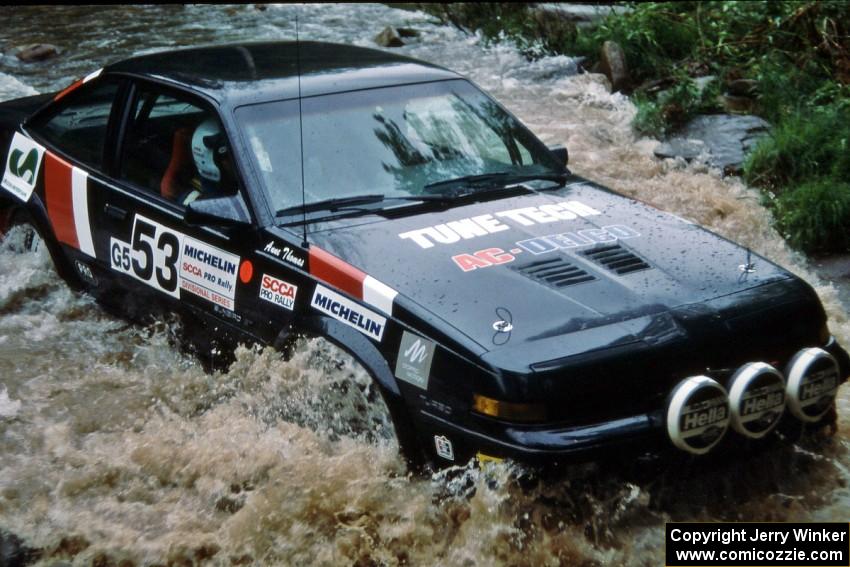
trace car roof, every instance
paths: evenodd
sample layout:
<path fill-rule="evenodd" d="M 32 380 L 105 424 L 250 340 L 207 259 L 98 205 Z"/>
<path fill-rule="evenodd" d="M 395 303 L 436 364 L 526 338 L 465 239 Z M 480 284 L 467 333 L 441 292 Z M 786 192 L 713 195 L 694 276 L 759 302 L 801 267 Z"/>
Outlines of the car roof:
<path fill-rule="evenodd" d="M 256 102 L 298 97 L 298 60 L 300 56 L 302 97 L 386 86 L 460 78 L 458 74 L 438 66 L 411 58 L 380 50 L 334 43 L 305 41 L 298 43 L 290 41 L 243 43 L 164 51 L 130 58 L 104 67 L 105 73 L 122 73 L 158 79 L 202 92 L 222 104 L 234 106 Z"/>

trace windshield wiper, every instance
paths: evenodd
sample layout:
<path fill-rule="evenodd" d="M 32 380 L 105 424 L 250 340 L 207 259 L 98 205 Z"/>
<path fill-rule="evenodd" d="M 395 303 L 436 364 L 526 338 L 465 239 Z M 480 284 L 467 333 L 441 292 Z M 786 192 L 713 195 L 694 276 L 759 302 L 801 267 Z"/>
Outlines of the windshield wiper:
<path fill-rule="evenodd" d="M 360 205 L 364 205 L 383 201 L 387 198 L 382 194 L 365 194 L 353 196 L 326 199 L 309 203 L 305 205 L 294 205 L 277 211 L 276 216 L 283 216 L 327 210 L 332 212 Z"/>
<path fill-rule="evenodd" d="M 525 181 L 542 180 L 547 180 L 556 182 L 562 186 L 565 182 L 567 173 L 527 173 L 495 172 L 491 173 L 464 176 L 430 183 L 424 186 L 424 190 L 431 191 L 439 188 L 456 186 L 473 188 L 504 187 L 508 185 L 521 183 Z"/>

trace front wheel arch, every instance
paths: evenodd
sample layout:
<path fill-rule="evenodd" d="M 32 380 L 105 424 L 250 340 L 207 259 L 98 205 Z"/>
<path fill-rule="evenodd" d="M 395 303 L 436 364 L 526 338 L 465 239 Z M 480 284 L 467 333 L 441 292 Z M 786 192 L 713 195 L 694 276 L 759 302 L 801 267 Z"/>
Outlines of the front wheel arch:
<path fill-rule="evenodd" d="M 407 406 L 387 361 L 369 339 L 356 330 L 335 320 L 322 316 L 315 316 L 302 321 L 298 328 L 281 332 L 273 345 L 278 350 L 285 351 L 293 337 L 303 336 L 324 338 L 353 357 L 366 371 L 375 383 L 389 411 L 401 453 L 410 468 L 417 471 L 423 470 L 428 465 L 428 459 L 419 439 Z"/>

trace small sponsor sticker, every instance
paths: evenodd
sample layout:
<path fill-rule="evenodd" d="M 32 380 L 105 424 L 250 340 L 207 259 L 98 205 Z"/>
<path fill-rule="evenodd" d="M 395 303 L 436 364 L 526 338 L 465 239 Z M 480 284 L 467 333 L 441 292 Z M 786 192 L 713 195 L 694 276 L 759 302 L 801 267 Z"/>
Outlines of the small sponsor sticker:
<path fill-rule="evenodd" d="M 446 459 L 450 461 L 454 461 L 454 455 L 452 443 L 446 436 L 435 436 L 434 439 L 436 452 L 439 457 Z"/>
<path fill-rule="evenodd" d="M 291 311 L 294 309 L 294 304 L 298 289 L 297 286 L 263 273 L 261 287 L 258 294 L 260 298 Z"/>
<path fill-rule="evenodd" d="M 386 318 L 364 307 L 321 285 L 317 285 L 312 298 L 311 306 L 356 329 L 362 333 L 378 341 L 382 340 L 386 324 Z"/>
<path fill-rule="evenodd" d="M 10 146 L 1 186 L 23 202 L 28 201 L 35 187 L 43 158 L 45 148 L 19 132 L 15 132 Z"/>
<path fill-rule="evenodd" d="M 395 374 L 397 378 L 423 389 L 427 390 L 431 367 L 435 350 L 435 343 L 416 334 L 404 331 L 402 337 L 395 369 Z"/>
<path fill-rule="evenodd" d="M 240 257 L 188 236 L 183 236 L 180 280 L 181 288 L 229 309 L 234 310 L 235 291 L 237 276 L 237 269 Z"/>

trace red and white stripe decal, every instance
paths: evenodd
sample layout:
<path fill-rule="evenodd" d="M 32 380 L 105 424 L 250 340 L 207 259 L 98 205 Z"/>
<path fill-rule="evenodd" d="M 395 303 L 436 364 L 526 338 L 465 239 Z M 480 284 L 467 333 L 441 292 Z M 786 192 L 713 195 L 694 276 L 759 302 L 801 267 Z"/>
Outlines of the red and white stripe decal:
<path fill-rule="evenodd" d="M 398 292 L 333 255 L 311 244 L 309 251 L 309 268 L 311 275 L 388 314 L 392 315 L 394 299 Z"/>
<path fill-rule="evenodd" d="M 48 151 L 45 155 L 45 164 L 44 175 L 46 200 L 48 215 L 57 238 L 61 242 L 78 249 L 90 256 L 95 257 L 88 207 L 88 173 L 77 168 Z"/>
<path fill-rule="evenodd" d="M 91 73 L 85 77 L 76 81 L 64 89 L 60 92 L 54 97 L 54 102 L 59 100 L 80 86 L 97 77 L 101 74 L 102 68 Z"/>

